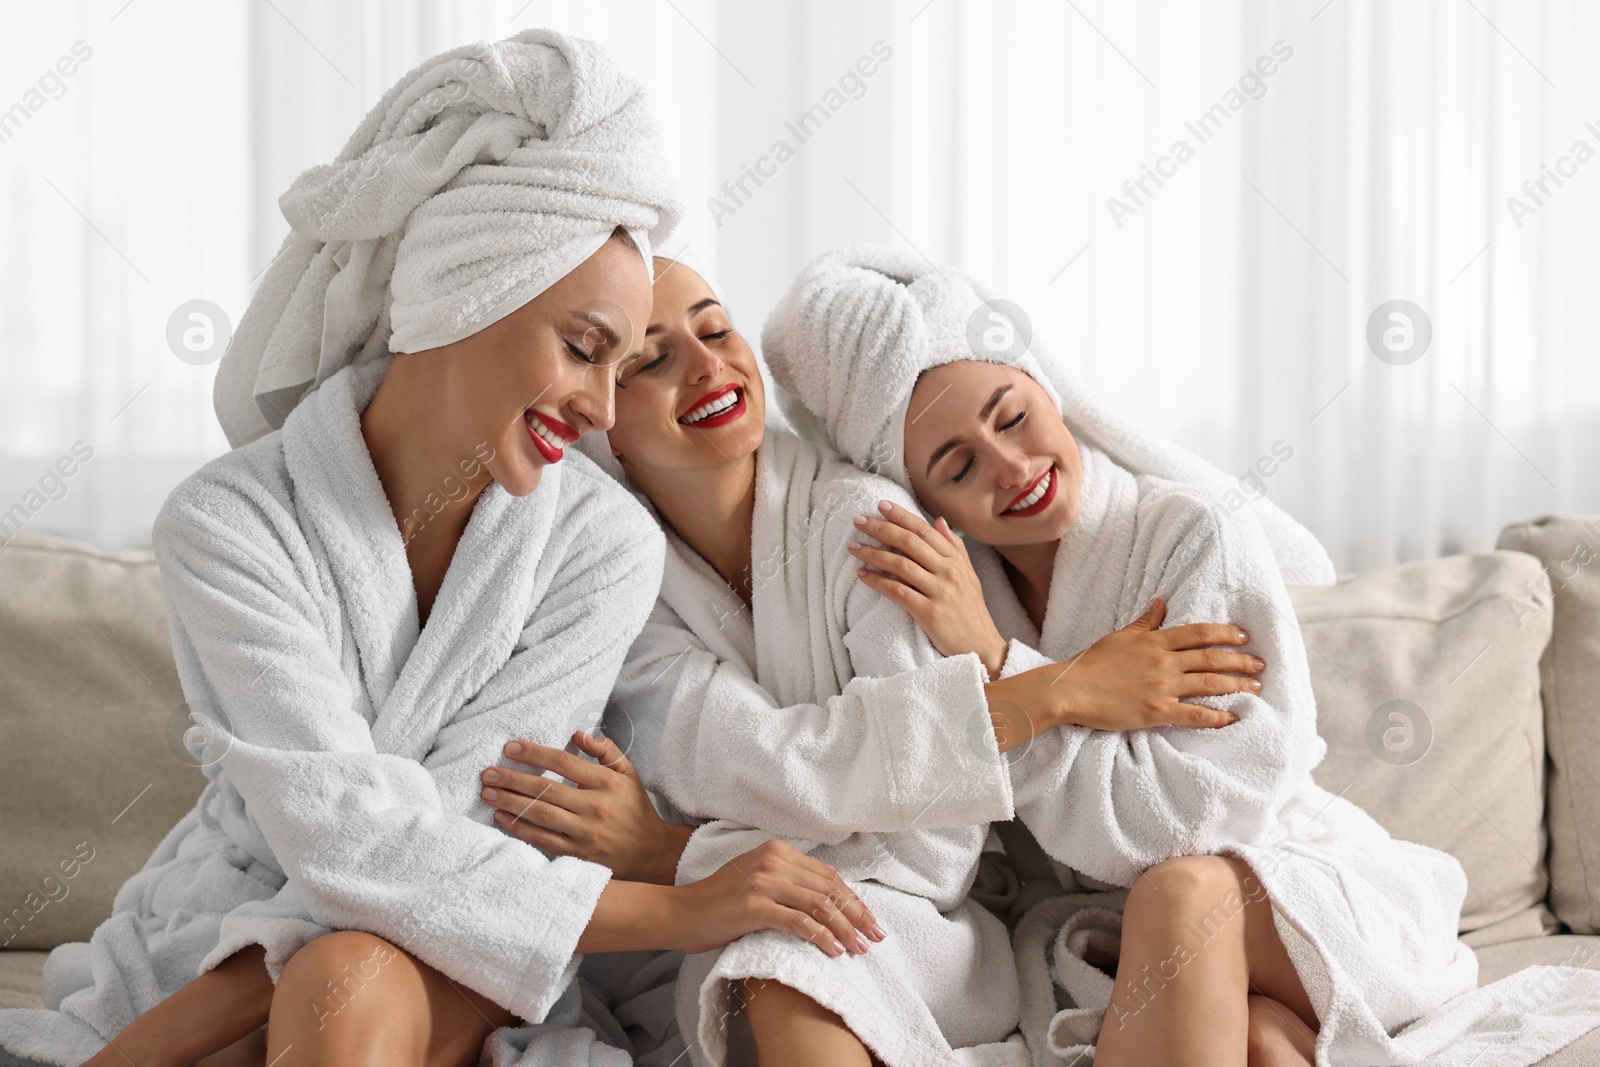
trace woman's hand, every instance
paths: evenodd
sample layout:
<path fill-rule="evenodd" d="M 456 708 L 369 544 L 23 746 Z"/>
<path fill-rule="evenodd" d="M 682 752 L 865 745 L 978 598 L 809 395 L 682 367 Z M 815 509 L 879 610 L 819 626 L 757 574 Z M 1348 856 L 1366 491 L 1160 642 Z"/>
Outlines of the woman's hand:
<path fill-rule="evenodd" d="M 864 566 L 857 574 L 862 582 L 907 609 L 940 653 L 947 656 L 976 652 L 993 678 L 1000 676 L 1008 647 L 991 618 L 965 545 L 942 518 L 931 525 L 912 512 L 885 499 L 878 507 L 883 517 L 859 516 L 854 520 L 857 528 L 888 547 L 879 549 L 853 540 L 847 547 Z"/>
<path fill-rule="evenodd" d="M 833 868 L 773 838 L 731 860 L 706 878 L 682 886 L 663 886 L 613 880 L 603 890 L 589 922 L 576 946 L 579 953 L 658 949 L 697 953 L 718 949 L 747 934 L 768 929 L 786 931 L 812 943 L 830 957 L 866 953 L 870 941 L 882 941 L 886 934 L 866 907 Z"/>
<path fill-rule="evenodd" d="M 1204 646 L 1245 644 L 1249 637 L 1236 626 L 1221 624 L 1191 624 L 1166 630 L 1157 629 L 1165 613 L 1165 601 L 1156 597 L 1146 615 L 1098 641 L 1065 663 L 1035 668 L 989 686 L 992 711 L 1008 702 L 1020 710 L 1020 717 L 1052 726 L 1069 723 L 1101 730 L 1119 731 L 1171 725 L 1218 728 L 1238 721 L 1237 715 L 1182 701 L 1183 697 L 1260 691 L 1260 679 L 1221 672 L 1255 675 L 1265 669 L 1265 662 L 1252 655 Z"/>
<path fill-rule="evenodd" d="M 482 798 L 497 809 L 495 823 L 513 836 L 558 855 L 570 855 L 609 867 L 618 880 L 673 885 L 677 863 L 694 827 L 666 822 L 657 812 L 636 769 L 611 740 L 578 731 L 571 738 L 577 746 L 600 762 L 593 763 L 559 749 L 524 741 L 511 741 L 503 748 L 508 758 L 537 769 L 553 771 L 574 784 L 567 785 L 542 775 L 489 767 L 482 772 Z"/>
<path fill-rule="evenodd" d="M 886 935 L 870 912 L 833 868 L 774 838 L 732 860 L 704 879 L 681 887 L 682 928 L 690 940 L 681 949 L 686 952 L 702 952 L 721 947 L 746 934 L 765 929 L 788 931 L 813 944 L 833 958 L 849 953 L 866 954 L 869 939 L 881 942 Z"/>

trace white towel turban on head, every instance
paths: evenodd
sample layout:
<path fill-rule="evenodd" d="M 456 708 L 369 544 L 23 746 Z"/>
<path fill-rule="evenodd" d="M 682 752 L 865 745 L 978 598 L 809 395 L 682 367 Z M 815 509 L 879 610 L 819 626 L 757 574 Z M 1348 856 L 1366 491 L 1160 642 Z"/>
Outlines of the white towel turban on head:
<path fill-rule="evenodd" d="M 923 371 L 961 359 L 1000 362 L 1022 369 L 1040 383 L 1076 438 L 1102 451 L 1127 470 L 1218 490 L 1238 489 L 1237 480 L 1188 449 L 1146 428 L 1139 420 L 1093 390 L 1032 339 L 1025 351 L 996 350 L 975 341 L 987 319 L 985 304 L 999 298 L 987 285 L 953 268 L 935 265 L 916 253 L 883 246 L 858 245 L 827 252 L 809 262 L 761 331 L 763 355 L 780 390 L 779 403 L 803 434 L 820 435 L 858 466 L 884 474 L 911 491 L 903 455 L 905 425 L 913 388 Z M 1286 584 L 1332 584 L 1336 568 L 1316 537 L 1269 499 L 1257 498 L 1249 509 L 1266 533 Z"/>
<path fill-rule="evenodd" d="M 217 374 L 215 410 L 235 447 L 277 428 L 304 394 L 345 366 L 392 352 L 425 350 L 458 341 L 511 314 L 589 258 L 620 225 L 631 235 L 649 266 L 651 244 L 676 226 L 683 209 L 642 87 L 621 71 L 601 45 L 534 28 L 501 41 L 463 46 L 428 60 L 400 79 L 373 108 L 332 163 L 309 168 L 279 200 L 291 231 L 242 319 Z"/>

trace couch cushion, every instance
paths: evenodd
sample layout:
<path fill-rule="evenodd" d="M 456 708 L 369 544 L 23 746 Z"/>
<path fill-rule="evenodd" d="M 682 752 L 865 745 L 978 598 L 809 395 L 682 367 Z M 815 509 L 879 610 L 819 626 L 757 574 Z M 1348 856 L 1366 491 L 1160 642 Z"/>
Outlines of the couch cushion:
<path fill-rule="evenodd" d="M 49 953 L 44 951 L 0 951 L 0 1009 L 23 1008 L 40 1008 L 44 1006 L 40 993 L 43 964 Z"/>
<path fill-rule="evenodd" d="M 1479 982 L 1484 985 L 1508 976 L 1528 966 L 1538 964 L 1564 965 L 1600 969 L 1600 936 L 1548 936 L 1508 942 L 1477 951 L 1480 969 Z M 1593 1030 L 1567 1047 L 1539 1062 L 1536 1067 L 1591 1067 L 1600 1062 L 1600 1030 Z M 1515 981 L 1526 982 L 1527 997 L 1537 1003 L 1540 990 L 1538 979 L 1530 976 Z"/>
<path fill-rule="evenodd" d="M 1292 587 L 1290 591 L 1306 642 L 1321 731 L 1329 753 L 1314 775 L 1319 784 L 1365 808 L 1396 836 L 1448 851 L 1462 863 L 1470 881 L 1460 926 L 1464 933 L 1504 922 L 1503 929 L 1534 933 L 1544 925 L 1542 913 L 1506 924 L 1519 913 L 1541 908 L 1545 896 L 1543 804 L 1544 746 L 1538 663 L 1550 635 L 1549 614 L 1518 619 L 1508 604 L 1545 580 L 1538 561 L 1523 553 L 1499 551 L 1461 554 L 1344 576 L 1332 587 Z"/>
<path fill-rule="evenodd" d="M 115 890 L 144 863 L 166 832 L 192 807 L 205 779 L 177 740 L 189 725 L 170 649 L 156 565 L 150 552 L 107 554 L 62 540 L 22 535 L 0 549 L 0 717 L 6 733 L 0 748 L 0 825 L 6 827 L 0 877 L 0 947 L 38 950 L 69 940 L 84 940 L 110 912 Z"/>
<path fill-rule="evenodd" d="M 1550 902 L 1557 916 L 1576 933 L 1600 933 L 1600 518 L 1545 515 L 1505 527 L 1496 546 L 1530 553 L 1542 562 L 1553 593 L 1543 600 L 1525 595 L 1515 606 L 1520 617 L 1553 615 L 1554 634 L 1540 664 L 1549 758 L 1548 806 Z"/>

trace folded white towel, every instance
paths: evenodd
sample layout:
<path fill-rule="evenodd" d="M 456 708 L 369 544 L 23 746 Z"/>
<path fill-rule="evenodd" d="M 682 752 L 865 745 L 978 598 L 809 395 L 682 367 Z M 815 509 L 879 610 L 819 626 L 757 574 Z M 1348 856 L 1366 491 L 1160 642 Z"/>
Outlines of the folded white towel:
<path fill-rule="evenodd" d="M 629 232 L 649 265 L 651 242 L 669 233 L 681 215 L 681 204 L 643 91 L 598 44 L 532 28 L 502 41 L 464 46 L 434 57 L 402 77 L 371 110 L 332 163 L 309 168 L 279 200 L 291 230 L 239 325 L 216 377 L 214 406 L 232 445 L 242 444 L 278 427 L 303 395 L 346 365 L 392 351 L 419 351 L 461 340 L 516 310 L 591 255 L 619 225 Z"/>
<path fill-rule="evenodd" d="M 762 335 L 763 354 L 783 394 L 776 398 L 798 429 L 816 426 L 853 462 L 910 486 L 902 461 L 904 420 L 913 389 L 921 372 L 947 362 L 969 359 L 1008 363 L 1034 376 L 1056 402 L 1074 436 L 1109 454 L 1125 469 L 1199 486 L 1237 490 L 1237 480 L 1189 450 L 1160 435 L 1080 380 L 1064 361 L 1047 353 L 1036 337 L 1020 355 L 971 342 L 969 320 L 995 293 L 985 284 L 949 266 L 935 265 L 912 251 L 859 244 L 825 253 L 808 263 L 766 323 Z M 1316 538 L 1272 501 L 1258 497 L 1245 509 L 1262 525 L 1286 584 L 1331 584 L 1336 577 L 1332 562 Z"/>
<path fill-rule="evenodd" d="M 189 708 L 209 729 L 201 758 L 209 781 L 197 803 L 116 896 L 113 913 L 88 942 L 89 968 L 52 968 L 88 978 L 81 988 L 63 990 L 58 1011 L 0 1011 L 0 1063 L 80 1064 L 143 1012 L 239 949 L 259 943 L 274 981 L 292 952 L 331 928 L 376 933 L 537 1026 L 496 1034 L 498 1063 L 563 1067 L 628 1061 L 580 1027 L 573 949 L 611 872 L 580 859 L 548 857 L 494 827 L 477 777 L 485 766 L 512 766 L 500 750 L 514 736 L 560 747 L 604 700 L 657 591 L 664 545 L 652 517 L 580 455 L 547 469 L 536 493 L 518 498 L 491 484 L 479 499 L 424 629 L 398 528 L 360 432 L 359 417 L 389 362 L 386 358 L 337 374 L 295 410 L 282 431 L 220 457 L 181 484 L 161 512 L 154 531 L 177 667 Z"/>

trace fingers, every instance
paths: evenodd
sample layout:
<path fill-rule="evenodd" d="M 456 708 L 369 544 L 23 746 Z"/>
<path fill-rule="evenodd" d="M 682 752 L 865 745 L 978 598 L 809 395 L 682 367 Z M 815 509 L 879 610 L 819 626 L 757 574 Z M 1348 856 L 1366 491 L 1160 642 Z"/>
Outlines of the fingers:
<path fill-rule="evenodd" d="M 850 542 L 848 548 L 857 560 L 895 578 L 925 594 L 931 591 L 927 587 L 931 575 L 928 570 L 917 562 L 900 553 L 872 547 L 858 542 Z"/>
<path fill-rule="evenodd" d="M 496 811 L 493 816 L 495 824 L 509 835 L 530 844 L 558 855 L 579 855 L 575 842 L 566 836 L 524 820 L 518 819 L 513 815 L 504 811 Z"/>
<path fill-rule="evenodd" d="M 1177 653 L 1174 658 L 1182 671 L 1189 672 L 1237 672 L 1245 674 L 1260 674 L 1265 668 L 1265 662 L 1258 657 L 1245 653 L 1240 653 L 1219 649 L 1201 649 Z M 1236 691 L 1236 686 L 1225 691 Z"/>
<path fill-rule="evenodd" d="M 638 772 L 614 741 L 603 735 L 593 735 L 577 730 L 572 739 L 579 748 L 597 760 L 600 765 L 639 780 Z"/>
<path fill-rule="evenodd" d="M 904 530 L 943 555 L 942 549 L 949 543 L 930 524 L 917 514 L 889 500 L 879 500 L 878 511 L 887 524 Z"/>
<path fill-rule="evenodd" d="M 920 623 L 922 618 L 919 613 L 931 604 L 929 599 L 919 591 L 903 583 L 892 577 L 863 568 L 858 570 L 857 576 L 864 584 L 902 606 Z"/>
<path fill-rule="evenodd" d="M 516 799 L 541 801 L 574 812 L 585 810 L 587 806 L 581 790 L 549 778 L 501 768 L 487 768 L 480 776 L 486 791 L 495 791 L 503 800 L 509 796 L 513 800 L 493 805 L 511 811 L 506 805 L 517 803 Z"/>
<path fill-rule="evenodd" d="M 521 821 L 548 828 L 570 836 L 574 831 L 582 828 L 584 822 L 570 810 L 547 801 L 495 788 L 486 787 L 481 792 L 482 798 L 493 807 Z"/>
<path fill-rule="evenodd" d="M 854 521 L 857 529 L 885 545 L 916 561 L 926 569 L 932 570 L 937 567 L 944 554 L 938 541 L 945 540 L 937 531 L 923 523 L 933 536 L 931 541 L 899 524 L 878 517 L 864 515 L 856 517 Z M 850 542 L 852 547 L 858 543 Z"/>
<path fill-rule="evenodd" d="M 1164 648 L 1175 651 L 1202 647 L 1210 645 L 1240 645 L 1248 642 L 1249 635 L 1239 627 L 1227 624 L 1194 623 L 1159 631 Z"/>
<path fill-rule="evenodd" d="M 837 957 L 847 952 L 860 955 L 868 952 L 868 942 L 846 914 L 844 893 L 854 902 L 854 895 L 840 882 L 837 890 L 824 890 L 802 884 L 802 879 L 794 879 L 775 887 L 772 899 L 789 911 L 784 918 L 784 927 L 816 945 L 829 955 Z"/>
<path fill-rule="evenodd" d="M 815 880 L 807 884 L 826 893 L 854 930 L 858 930 L 874 941 L 882 941 L 886 935 L 883 929 L 871 912 L 833 867 L 802 853 L 795 852 L 794 863 Z"/>
<path fill-rule="evenodd" d="M 1165 614 L 1165 602 L 1159 597 L 1154 599 L 1146 613 L 1124 627 L 1123 631 L 1156 630 Z M 1163 647 L 1167 647 L 1164 640 Z"/>
<path fill-rule="evenodd" d="M 589 788 L 598 788 L 606 783 L 610 768 L 600 766 L 560 749 L 527 741 L 510 741 L 504 748 L 505 755 L 517 762 L 545 770 L 550 770 L 579 785 Z"/>
<path fill-rule="evenodd" d="M 1171 724 L 1218 729 L 1239 722 L 1239 717 L 1235 714 L 1197 705 L 1179 702 L 1176 706 L 1176 713 Z"/>

